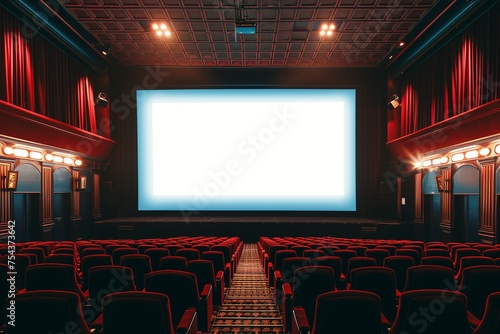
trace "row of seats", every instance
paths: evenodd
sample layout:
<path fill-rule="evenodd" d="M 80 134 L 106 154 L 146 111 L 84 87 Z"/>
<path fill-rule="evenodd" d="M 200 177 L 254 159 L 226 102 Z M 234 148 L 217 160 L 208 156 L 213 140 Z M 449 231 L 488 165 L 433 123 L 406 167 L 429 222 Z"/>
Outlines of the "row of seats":
<path fill-rule="evenodd" d="M 263 238 L 258 243 L 262 262 L 266 269 L 270 285 L 274 290 L 276 304 L 282 305 L 285 328 L 289 333 L 292 325 L 292 313 L 295 307 L 302 305 L 304 297 L 310 302 L 304 309 L 311 324 L 315 300 L 319 294 L 334 291 L 345 291 L 356 290 L 373 292 L 379 297 L 381 310 L 385 320 L 384 325 L 393 326 L 400 304 L 402 295 L 417 290 L 433 289 L 451 291 L 463 294 L 467 300 L 466 309 L 469 315 L 469 326 L 475 328 L 479 326 L 480 320 L 485 318 L 485 312 L 488 296 L 500 290 L 500 266 L 496 266 L 493 258 L 486 256 L 460 256 L 460 250 L 474 249 L 492 253 L 499 250 L 496 246 L 472 244 L 459 247 L 438 243 L 426 244 L 422 242 L 402 241 L 366 240 L 362 242 L 343 239 L 321 238 Z M 434 249 L 440 249 L 444 251 L 446 246 L 449 256 L 419 256 Z M 402 255 L 398 251 L 408 251 L 420 257 Z M 458 271 L 452 259 L 453 252 L 456 260 L 461 262 Z M 305 286 L 311 286 L 309 291 Z M 443 258 L 449 260 L 444 263 Z"/>
<path fill-rule="evenodd" d="M 174 328 L 178 331 L 177 327 L 188 322 L 196 328 L 205 333 L 210 331 L 213 304 L 221 305 L 224 295 L 225 276 L 230 280 L 241 255 L 243 245 L 239 238 L 193 237 L 180 238 L 131 240 L 96 240 L 58 243 L 44 242 L 22 244 L 16 255 L 17 284 L 18 296 L 16 303 L 40 298 L 36 293 L 46 291 L 68 292 L 77 296 L 82 309 L 86 326 L 93 326 L 97 328 L 104 325 L 103 313 L 106 308 L 106 296 L 121 292 L 133 293 L 119 299 L 124 302 L 129 298 L 138 298 L 143 302 L 159 299 L 151 294 L 160 293 L 169 297 L 168 303 Z M 183 322 L 183 317 L 188 308 L 193 308 L 194 312 L 188 312 L 191 320 Z M 6 264 L 0 264 L 0 272 L 6 276 L 8 271 Z M 0 258 L 0 263 L 9 258 L 7 254 Z M 153 302 L 165 305 L 165 300 Z M 23 317 L 17 309 L 18 319 Z M 13 326 L 6 326 L 9 330 L 14 331 Z M 57 303 L 64 298 L 59 295 Z M 53 329 L 52 332 L 66 332 Z M 5 313 L 0 319 L 6 320 Z M 170 250 L 176 255 L 170 256 Z M 35 326 L 31 330 L 39 331 Z M 4 286 L 5 293 L 9 287 Z"/>

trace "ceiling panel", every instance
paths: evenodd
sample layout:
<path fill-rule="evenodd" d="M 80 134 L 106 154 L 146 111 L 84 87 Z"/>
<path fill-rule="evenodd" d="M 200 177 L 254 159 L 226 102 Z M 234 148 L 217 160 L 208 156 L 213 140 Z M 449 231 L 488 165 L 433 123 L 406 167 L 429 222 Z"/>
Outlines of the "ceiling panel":
<path fill-rule="evenodd" d="M 256 23 L 256 35 L 235 35 L 235 0 L 68 0 L 63 3 L 67 9 L 100 42 L 111 47 L 109 51 L 121 64 L 134 65 L 194 66 L 251 67 L 379 67 L 387 57 L 435 4 L 437 0 L 319 0 L 242 0 L 243 8 L 241 12 L 243 17 Z M 171 37 L 158 37 L 150 28 L 152 22 L 164 22 L 171 31 Z M 336 29 L 331 36 L 320 37 L 319 31 L 323 23 L 335 23 Z"/>

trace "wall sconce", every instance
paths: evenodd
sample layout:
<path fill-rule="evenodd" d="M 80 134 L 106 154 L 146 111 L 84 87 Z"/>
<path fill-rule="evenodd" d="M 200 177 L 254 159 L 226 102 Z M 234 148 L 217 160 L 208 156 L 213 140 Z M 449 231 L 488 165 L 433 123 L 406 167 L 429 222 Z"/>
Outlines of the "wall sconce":
<path fill-rule="evenodd" d="M 14 191 L 17 189 L 18 181 L 18 171 L 8 171 L 8 172 L 7 176 L 3 176 L 1 177 L 3 182 L 2 183 L 6 182 L 5 183 L 5 184 L 2 188 L 10 191 Z"/>
<path fill-rule="evenodd" d="M 100 107 L 107 107 L 108 103 L 107 97 L 105 93 L 101 92 L 100 91 L 95 102 L 95 106 L 96 105 Z"/>
<path fill-rule="evenodd" d="M 437 186 L 439 192 L 449 192 L 448 188 L 448 184 L 449 180 L 447 179 L 442 179 L 444 178 L 440 175 L 438 175 L 434 178 L 436 178 L 436 182 Z"/>
<path fill-rule="evenodd" d="M 393 94 L 392 98 L 394 99 L 388 103 L 387 106 L 388 110 L 392 110 L 398 108 L 400 105 L 400 101 L 399 97 L 395 94 Z"/>
<path fill-rule="evenodd" d="M 87 187 L 87 176 L 80 176 L 79 178 L 75 178 L 75 190 L 80 191 L 85 191 Z"/>

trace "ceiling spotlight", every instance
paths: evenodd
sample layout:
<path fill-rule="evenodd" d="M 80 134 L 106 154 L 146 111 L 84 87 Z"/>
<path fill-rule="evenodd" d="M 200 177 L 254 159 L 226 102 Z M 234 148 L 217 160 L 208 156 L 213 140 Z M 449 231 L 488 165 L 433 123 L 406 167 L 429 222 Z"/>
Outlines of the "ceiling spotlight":
<path fill-rule="evenodd" d="M 388 110 L 392 110 L 398 108 L 400 105 L 400 101 L 399 97 L 395 94 L 393 94 L 392 98 L 394 99 L 388 103 L 387 106 Z"/>
<path fill-rule="evenodd" d="M 333 35 L 333 30 L 335 29 L 335 25 L 333 23 L 331 24 L 326 24 L 326 23 L 321 26 L 321 30 L 319 32 L 320 36 L 326 36 L 324 35 L 331 36 Z"/>
<path fill-rule="evenodd" d="M 406 43 L 402 41 L 399 43 L 399 47 L 403 47 L 405 44 Z"/>
<path fill-rule="evenodd" d="M 158 30 L 159 28 L 158 24 L 154 23 L 152 26 L 152 27 L 154 30 Z"/>

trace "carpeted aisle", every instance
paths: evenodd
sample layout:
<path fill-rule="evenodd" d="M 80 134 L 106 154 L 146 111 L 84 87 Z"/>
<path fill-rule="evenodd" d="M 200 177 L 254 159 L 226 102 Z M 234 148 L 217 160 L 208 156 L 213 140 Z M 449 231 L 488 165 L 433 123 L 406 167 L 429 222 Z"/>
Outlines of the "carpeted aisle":
<path fill-rule="evenodd" d="M 272 292 L 267 285 L 267 281 L 264 270 L 260 261 L 256 244 L 246 244 L 234 277 L 229 288 L 226 291 L 225 300 L 214 320 L 212 327 L 212 334 L 283 334 L 283 327 L 281 315 L 278 309 L 274 303 Z"/>

